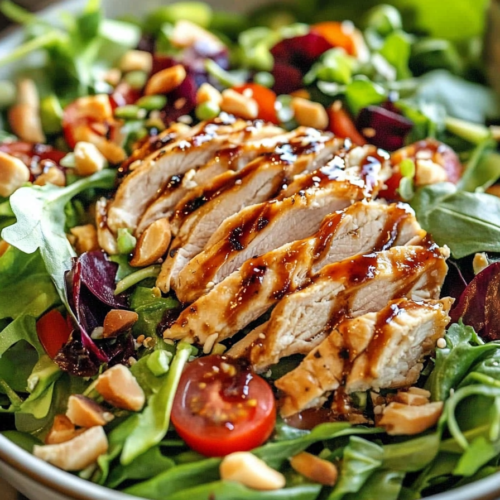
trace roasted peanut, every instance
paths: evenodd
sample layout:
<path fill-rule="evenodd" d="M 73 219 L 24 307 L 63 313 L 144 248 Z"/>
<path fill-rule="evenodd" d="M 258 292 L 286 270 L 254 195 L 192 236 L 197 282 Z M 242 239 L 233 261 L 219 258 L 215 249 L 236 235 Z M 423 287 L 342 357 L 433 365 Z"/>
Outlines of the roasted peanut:
<path fill-rule="evenodd" d="M 32 453 L 37 457 L 62 469 L 68 471 L 79 471 L 87 467 L 96 461 L 98 457 L 107 452 L 108 448 L 108 443 L 106 435 L 102 427 L 92 427 L 76 437 L 63 443 L 43 446 L 35 446 Z"/>
<path fill-rule="evenodd" d="M 411 435 L 418 434 L 434 426 L 440 418 L 443 407 L 443 402 L 436 402 L 430 403 L 420 406 L 410 406 L 394 402 L 385 407 L 382 417 L 377 424 L 386 428 L 386 432 L 390 435 Z"/>
<path fill-rule="evenodd" d="M 66 415 L 56 415 L 51 429 L 45 439 L 45 444 L 58 444 L 69 441 L 75 437 L 85 431 L 82 430 L 76 430 L 74 425 L 69 419 Z"/>
<path fill-rule="evenodd" d="M 145 95 L 167 94 L 179 86 L 186 78 L 186 71 L 183 65 L 179 64 L 163 70 L 153 75 L 146 84 Z"/>
<path fill-rule="evenodd" d="M 5 241 L 0 239 L 0 257 L 2 257 L 8 249 L 11 246 Z"/>
<path fill-rule="evenodd" d="M 97 392 L 103 397 L 105 401 L 118 408 L 133 411 L 140 411 L 145 403 L 145 394 L 135 378 L 129 369 L 123 365 L 115 365 L 100 375 L 97 381 L 96 388 Z"/>
<path fill-rule="evenodd" d="M 78 226 L 70 229 L 70 232 L 75 238 L 74 246 L 78 254 L 80 255 L 86 252 L 94 251 L 100 248 L 98 243 L 97 232 L 95 227 L 91 223 L 86 225 Z"/>
<path fill-rule="evenodd" d="M 105 411 L 102 407 L 92 400 L 81 395 L 70 395 L 68 402 L 68 407 L 66 415 L 71 422 L 76 426 L 88 428 L 96 426 L 104 426 L 114 418 L 112 414 Z"/>
<path fill-rule="evenodd" d="M 259 110 L 257 102 L 252 98 L 241 94 L 231 89 L 227 89 L 222 92 L 222 100 L 220 103 L 221 110 L 227 113 L 235 115 L 245 119 L 253 119 L 257 118 Z"/>
<path fill-rule="evenodd" d="M 149 226 L 142 234 L 139 239 L 129 265 L 136 267 L 144 267 L 152 264 L 162 257 L 167 251 L 169 247 L 171 239 L 171 231 L 170 224 L 167 218 L 163 218 L 156 221 Z"/>
<path fill-rule="evenodd" d="M 15 157 L 3 152 L 0 152 L 0 196 L 4 197 L 8 197 L 30 179 L 30 171 L 23 161 Z"/>
<path fill-rule="evenodd" d="M 102 122 L 113 119 L 113 110 L 110 101 L 109 96 L 105 94 L 97 94 L 99 95 L 81 97 L 75 101 L 75 106 L 79 115 L 95 119 L 96 120 Z"/>
<path fill-rule="evenodd" d="M 473 260 L 473 266 L 474 274 L 477 275 L 487 267 L 489 266 L 489 261 L 486 253 L 476 253 Z"/>
<path fill-rule="evenodd" d="M 306 452 L 303 452 L 291 458 L 290 463 L 292 468 L 299 473 L 309 479 L 315 482 L 323 485 L 332 486 L 336 483 L 338 472 L 336 467 L 333 463 Z"/>
<path fill-rule="evenodd" d="M 138 314 L 132 311 L 120 310 L 116 309 L 111 311 L 105 316 L 103 327 L 104 328 L 103 335 L 104 338 L 114 337 L 130 329 L 138 320 Z"/>
<path fill-rule="evenodd" d="M 66 178 L 64 172 L 57 167 L 53 166 L 55 167 L 51 167 L 40 175 L 37 178 L 34 183 L 36 185 L 43 186 L 47 184 L 51 184 L 56 186 L 63 187 L 66 185 Z"/>
<path fill-rule="evenodd" d="M 294 97 L 291 102 L 291 106 L 294 112 L 295 119 L 300 125 L 323 130 L 327 128 L 329 121 L 326 109 L 319 103 L 313 102 L 300 97 Z"/>
<path fill-rule="evenodd" d="M 104 156 L 94 144 L 81 141 L 76 144 L 74 150 L 75 166 L 75 170 L 78 175 L 85 176 L 89 176 L 105 168 L 107 164 L 106 158 Z"/>
<path fill-rule="evenodd" d="M 214 87 L 208 83 L 203 83 L 199 88 L 196 95 L 196 102 L 198 105 L 207 102 L 211 102 L 219 106 L 222 101 L 222 94 Z"/>
<path fill-rule="evenodd" d="M 285 479 L 283 475 L 277 471 L 269 467 L 265 462 L 249 452 L 236 452 L 224 457 L 220 465 L 220 475 L 223 480 L 238 482 L 250 488 L 263 491 L 268 490 L 277 490 L 285 487 Z"/>
<path fill-rule="evenodd" d="M 128 50 L 123 56 L 120 61 L 119 68 L 124 72 L 141 71 L 146 73 L 150 73 L 152 69 L 153 63 L 153 58 L 151 53 L 145 51 L 135 50 Z"/>

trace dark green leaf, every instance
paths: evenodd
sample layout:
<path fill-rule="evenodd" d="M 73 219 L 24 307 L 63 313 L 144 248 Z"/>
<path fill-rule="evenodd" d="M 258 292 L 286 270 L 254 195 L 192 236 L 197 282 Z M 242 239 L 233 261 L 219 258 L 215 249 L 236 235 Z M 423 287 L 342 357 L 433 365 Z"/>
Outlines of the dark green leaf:
<path fill-rule="evenodd" d="M 398 499 L 405 473 L 387 470 L 381 470 L 379 471 L 375 471 L 369 478 L 361 489 L 356 494 L 349 494 L 344 497 L 344 500 L 398 500 Z"/>

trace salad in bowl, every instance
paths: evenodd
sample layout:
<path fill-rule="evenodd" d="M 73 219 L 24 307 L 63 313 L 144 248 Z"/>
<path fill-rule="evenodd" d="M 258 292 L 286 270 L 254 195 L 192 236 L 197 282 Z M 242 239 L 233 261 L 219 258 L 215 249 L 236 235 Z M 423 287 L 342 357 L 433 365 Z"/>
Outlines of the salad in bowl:
<path fill-rule="evenodd" d="M 267 5 L 242 16 L 193 1 L 155 8 L 145 17 L 106 18 L 98 1 L 90 0 L 78 15 L 61 14 L 59 23 L 50 23 L 5 0 L 0 10 L 25 28 L 26 41 L 0 60 L 14 69 L 11 79 L 1 81 L 0 194 L 0 399 L 3 435 L 41 460 L 96 484 L 145 499 L 418 499 L 457 488 L 498 473 L 500 457 L 500 334 L 497 310 L 500 281 L 500 156 L 498 151 L 500 109 L 480 59 L 487 5 L 465 1 L 423 6 L 421 2 L 357 3 L 302 2 Z"/>

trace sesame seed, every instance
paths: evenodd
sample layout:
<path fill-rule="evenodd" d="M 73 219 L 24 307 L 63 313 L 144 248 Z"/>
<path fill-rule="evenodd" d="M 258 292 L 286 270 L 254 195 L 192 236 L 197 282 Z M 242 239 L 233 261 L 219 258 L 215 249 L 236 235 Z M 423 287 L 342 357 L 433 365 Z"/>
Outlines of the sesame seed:
<path fill-rule="evenodd" d="M 441 338 L 437 340 L 437 344 L 436 344 L 438 348 L 443 349 L 447 346 L 446 340 L 443 338 Z"/>

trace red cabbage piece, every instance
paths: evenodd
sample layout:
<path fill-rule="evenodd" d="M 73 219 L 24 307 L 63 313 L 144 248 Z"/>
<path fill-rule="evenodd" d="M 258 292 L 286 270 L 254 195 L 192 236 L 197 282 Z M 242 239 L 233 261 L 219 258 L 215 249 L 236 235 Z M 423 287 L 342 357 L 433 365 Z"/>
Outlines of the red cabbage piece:
<path fill-rule="evenodd" d="M 285 39 L 279 42 L 270 50 L 274 58 L 274 66 L 272 72 L 275 79 L 275 83 L 273 87 L 274 92 L 278 94 L 288 94 L 303 87 L 303 77 L 322 54 L 333 47 L 324 37 L 314 32 L 308 34 Z"/>
<path fill-rule="evenodd" d="M 356 125 L 357 128 L 362 134 L 365 129 L 371 130 L 369 134 L 363 134 L 368 141 L 376 146 L 389 151 L 394 151 L 403 147 L 407 136 L 411 131 L 413 127 L 413 123 L 402 115 L 390 109 L 387 109 L 381 106 L 369 106 L 361 110 L 357 118 Z"/>
<path fill-rule="evenodd" d="M 472 326 L 481 337 L 488 341 L 500 339 L 500 261 L 490 265 L 476 276 L 468 285 L 463 292 L 457 304 L 450 313 L 452 320 L 456 322 L 462 319 L 464 324 Z"/>
<path fill-rule="evenodd" d="M 104 253 L 100 251 L 83 253 L 79 258 L 75 259 L 72 270 L 66 275 L 68 302 L 76 319 L 76 327 L 70 339 L 54 359 L 62 369 L 76 376 L 88 376 L 96 374 L 101 364 L 106 363 L 110 364 L 127 360 L 133 353 L 133 341 L 129 332 L 114 339 L 93 340 L 91 335 L 95 328 L 102 326 L 106 315 L 111 309 L 124 308 L 128 307 L 128 299 L 126 295 L 114 296 L 116 274 L 118 265 L 109 261 Z"/>

